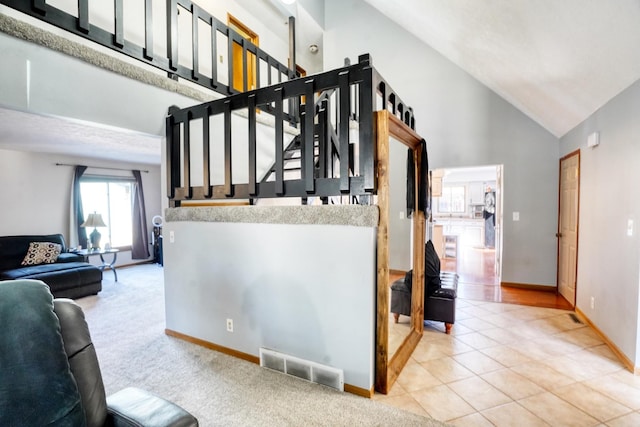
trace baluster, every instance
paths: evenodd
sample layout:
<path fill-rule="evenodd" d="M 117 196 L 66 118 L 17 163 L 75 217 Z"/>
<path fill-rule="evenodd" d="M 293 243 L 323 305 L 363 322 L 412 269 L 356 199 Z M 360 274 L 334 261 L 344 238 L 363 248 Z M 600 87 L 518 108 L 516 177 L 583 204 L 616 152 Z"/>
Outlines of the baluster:
<path fill-rule="evenodd" d="M 191 199 L 192 197 L 191 175 L 190 170 L 191 157 L 190 146 L 190 127 L 193 116 L 191 111 L 188 111 L 186 120 L 184 126 L 184 134 L 183 157 L 183 177 L 184 183 L 183 187 L 186 194 L 186 198 Z"/>
<path fill-rule="evenodd" d="M 143 49 L 143 57 L 149 60 L 153 60 L 153 21 L 152 4 L 152 0 L 145 0 L 145 46 Z M 120 2 L 123 0 L 115 0 Z"/>
<path fill-rule="evenodd" d="M 256 186 L 256 139 L 257 135 L 256 128 L 256 99 L 254 94 L 249 96 L 248 103 L 248 110 L 249 148 L 249 194 L 253 196 L 257 195 Z"/>
<path fill-rule="evenodd" d="M 315 191 L 314 168 L 314 115 L 315 111 L 314 94 L 314 80 L 310 79 L 305 82 L 305 116 L 303 126 L 305 133 L 303 143 L 301 164 L 302 170 L 302 177 L 305 181 L 305 189 L 307 193 L 312 193 Z"/>
<path fill-rule="evenodd" d="M 338 124 L 339 130 L 338 134 L 339 140 L 340 166 L 340 192 L 349 192 L 349 119 L 350 101 L 349 78 L 349 71 L 344 71 L 338 76 L 339 88 L 339 115 L 340 119 Z"/>
<path fill-rule="evenodd" d="M 90 28 L 89 19 L 89 15 L 88 0 L 78 0 L 78 17 L 77 24 L 79 30 L 85 33 L 88 33 Z"/>
<path fill-rule="evenodd" d="M 204 198 L 211 198 L 212 195 L 210 163 L 210 107 L 205 107 L 205 113 L 203 117 L 203 141 L 202 139 L 203 147 L 203 176 Z"/>
<path fill-rule="evenodd" d="M 192 4 L 191 6 L 192 20 L 192 70 L 191 74 L 193 80 L 197 81 L 199 73 L 199 58 L 198 39 L 199 41 L 198 32 L 199 18 L 198 16 L 199 12 L 196 5 Z"/>
<path fill-rule="evenodd" d="M 115 24 L 114 45 L 117 47 L 122 48 L 124 45 L 124 31 L 123 27 L 124 23 L 123 14 L 123 0 L 114 0 Z"/>
<path fill-rule="evenodd" d="M 359 162 L 360 176 L 364 178 L 364 187 L 365 191 L 371 191 L 375 190 L 375 170 L 374 159 L 375 141 L 373 130 L 374 122 L 373 124 L 374 93 L 375 89 L 372 76 L 372 70 L 370 67 L 364 75 L 364 79 L 359 85 L 359 109 L 358 113 L 359 121 Z"/>
<path fill-rule="evenodd" d="M 275 167 L 275 173 L 276 179 L 275 186 L 275 191 L 277 195 L 284 195 L 284 163 L 283 158 L 284 154 L 283 141 L 283 123 L 284 119 L 283 104 L 283 92 L 281 87 L 274 90 L 278 95 L 275 101 L 275 152 L 276 156 Z"/>
<path fill-rule="evenodd" d="M 232 122 L 231 105 L 229 100 L 226 100 L 224 107 L 224 144 L 225 166 L 225 194 L 228 198 L 233 196 L 232 169 Z"/>
<path fill-rule="evenodd" d="M 167 0 L 167 10 L 166 14 L 167 20 L 167 56 L 169 61 L 168 65 L 171 70 L 177 70 L 178 66 L 178 39 L 177 16 L 178 11 L 177 0 Z"/>

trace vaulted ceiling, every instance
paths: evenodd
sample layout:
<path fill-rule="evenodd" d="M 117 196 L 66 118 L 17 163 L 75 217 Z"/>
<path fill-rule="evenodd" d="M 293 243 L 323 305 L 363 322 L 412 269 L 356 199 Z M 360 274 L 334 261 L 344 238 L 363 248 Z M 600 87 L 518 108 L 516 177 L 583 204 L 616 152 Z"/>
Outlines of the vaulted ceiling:
<path fill-rule="evenodd" d="M 555 135 L 561 137 L 626 88 L 640 78 L 640 0 L 374 0 L 364 0 L 477 79 Z"/>

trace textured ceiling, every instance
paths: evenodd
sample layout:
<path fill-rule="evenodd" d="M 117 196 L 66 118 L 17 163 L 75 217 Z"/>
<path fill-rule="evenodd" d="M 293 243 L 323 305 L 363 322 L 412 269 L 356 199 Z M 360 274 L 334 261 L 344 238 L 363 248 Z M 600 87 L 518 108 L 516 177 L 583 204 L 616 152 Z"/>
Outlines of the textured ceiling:
<path fill-rule="evenodd" d="M 131 163 L 152 164 L 159 165 L 161 161 L 161 138 L 157 136 L 138 133 L 127 130 L 48 116 L 38 115 L 0 108 L 0 148 L 22 151 L 32 151 L 61 154 L 71 154 L 75 156 L 120 161 Z"/>
<path fill-rule="evenodd" d="M 380 0 L 364 0 L 473 76 L 559 138 L 584 120 L 616 95 L 640 78 L 640 0 Z"/>

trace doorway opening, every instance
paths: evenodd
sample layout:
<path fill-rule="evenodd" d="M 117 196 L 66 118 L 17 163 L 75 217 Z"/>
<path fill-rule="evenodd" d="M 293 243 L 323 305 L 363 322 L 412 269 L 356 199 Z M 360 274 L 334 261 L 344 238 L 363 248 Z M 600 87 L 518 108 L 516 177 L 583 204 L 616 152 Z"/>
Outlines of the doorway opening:
<path fill-rule="evenodd" d="M 502 248 L 502 187 L 502 164 L 470 167 L 440 169 L 432 171 L 432 207 L 431 238 L 440 258 L 443 271 L 456 271 L 460 277 L 459 282 L 464 284 L 464 293 L 471 297 L 476 293 L 500 293 Z"/>
<path fill-rule="evenodd" d="M 244 56 L 245 51 L 240 44 L 233 42 L 233 68 L 232 85 L 235 90 L 242 92 L 255 89 L 257 86 L 256 75 L 257 77 L 257 59 L 254 53 L 246 51 L 246 59 Z M 236 32 L 242 37 L 256 46 L 259 46 L 259 36 L 246 25 L 230 14 L 228 14 L 228 27 Z M 244 77 L 246 72 L 246 90 Z"/>

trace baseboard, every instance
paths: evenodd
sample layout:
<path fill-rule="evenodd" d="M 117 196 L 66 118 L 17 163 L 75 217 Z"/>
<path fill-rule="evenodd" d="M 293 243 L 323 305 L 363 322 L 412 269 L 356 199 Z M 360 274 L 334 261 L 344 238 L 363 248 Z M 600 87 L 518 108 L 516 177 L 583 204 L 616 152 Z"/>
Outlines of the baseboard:
<path fill-rule="evenodd" d="M 627 369 L 636 375 L 640 375 L 640 366 L 635 366 L 633 362 L 610 340 L 606 334 L 605 334 L 596 326 L 593 323 L 581 310 L 575 307 L 575 311 L 582 321 L 590 326 L 599 336 L 618 358 L 623 364 Z"/>
<path fill-rule="evenodd" d="M 501 286 L 506 287 L 510 287 L 515 288 L 532 290 L 550 292 L 556 292 L 557 290 L 556 286 L 550 286 L 530 284 L 519 283 L 509 282 L 501 282 Z"/>
<path fill-rule="evenodd" d="M 259 365 L 260 361 L 259 357 L 216 344 L 169 329 L 165 329 L 165 334 L 181 340 L 229 355 Z M 370 390 L 344 383 L 344 391 L 361 397 L 372 398 L 374 394 L 373 385 Z"/>
<path fill-rule="evenodd" d="M 369 389 L 369 390 L 359 387 L 344 383 L 344 391 L 352 394 L 367 398 L 372 398 L 374 394 L 374 388 Z"/>
<path fill-rule="evenodd" d="M 165 329 L 165 334 L 203 347 L 207 348 L 241 359 L 257 364 L 261 363 L 260 362 L 259 357 L 242 352 L 216 344 L 168 329 Z"/>

